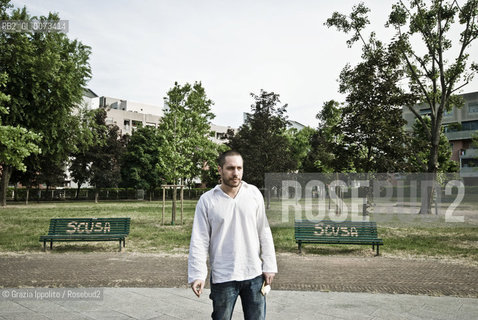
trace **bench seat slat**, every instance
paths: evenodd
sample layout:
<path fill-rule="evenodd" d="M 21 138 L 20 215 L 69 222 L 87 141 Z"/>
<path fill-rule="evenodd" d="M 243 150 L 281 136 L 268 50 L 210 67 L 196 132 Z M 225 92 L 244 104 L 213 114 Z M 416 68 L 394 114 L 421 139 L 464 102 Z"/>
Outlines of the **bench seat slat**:
<path fill-rule="evenodd" d="M 124 238 L 128 236 L 125 234 L 121 234 L 95 235 L 89 235 L 87 234 L 83 235 L 79 234 L 77 235 L 50 235 L 42 236 L 39 238 L 43 240 L 48 239 L 66 239 L 66 240 L 70 239 L 74 240 L 75 239 L 99 239 L 120 238 Z"/>

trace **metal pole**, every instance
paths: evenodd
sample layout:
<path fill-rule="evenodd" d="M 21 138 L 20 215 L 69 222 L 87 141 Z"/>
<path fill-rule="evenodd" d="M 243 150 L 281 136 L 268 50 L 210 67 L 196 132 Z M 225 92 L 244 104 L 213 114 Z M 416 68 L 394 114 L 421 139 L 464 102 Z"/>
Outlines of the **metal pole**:
<path fill-rule="evenodd" d="M 162 187 L 163 191 L 163 196 L 162 211 L 162 215 L 161 224 L 164 225 L 164 221 L 165 205 L 165 188 L 164 186 Z"/>
<path fill-rule="evenodd" d="M 184 191 L 183 187 L 185 186 L 181 185 L 180 189 L 181 191 L 180 195 L 181 199 L 180 198 L 181 204 L 181 224 L 183 224 L 183 189 Z"/>

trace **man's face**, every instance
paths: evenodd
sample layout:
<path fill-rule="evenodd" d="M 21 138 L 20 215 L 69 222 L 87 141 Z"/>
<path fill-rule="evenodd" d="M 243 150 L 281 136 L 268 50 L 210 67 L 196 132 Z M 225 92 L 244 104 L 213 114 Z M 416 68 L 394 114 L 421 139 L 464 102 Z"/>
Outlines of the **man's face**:
<path fill-rule="evenodd" d="M 225 163 L 222 168 L 218 166 L 219 173 L 222 179 L 222 183 L 230 187 L 238 187 L 241 183 L 243 172 L 243 160 L 241 156 L 235 155 L 233 156 L 227 156 L 225 159 Z"/>

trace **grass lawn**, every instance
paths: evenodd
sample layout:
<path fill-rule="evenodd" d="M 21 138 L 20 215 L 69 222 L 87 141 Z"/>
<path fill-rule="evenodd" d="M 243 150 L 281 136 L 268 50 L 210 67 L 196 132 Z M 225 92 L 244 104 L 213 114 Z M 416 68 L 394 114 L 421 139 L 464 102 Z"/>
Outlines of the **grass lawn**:
<path fill-rule="evenodd" d="M 42 245 L 39 241 L 39 237 L 48 233 L 49 222 L 51 218 L 72 217 L 131 217 L 130 233 L 126 241 L 126 247 L 127 251 L 148 252 L 187 252 L 196 201 L 184 201 L 184 210 L 183 225 L 180 224 L 180 209 L 178 205 L 176 225 L 171 225 L 171 202 L 166 208 L 164 219 L 165 224 L 161 225 L 162 202 L 101 202 L 97 204 L 90 202 L 45 203 L 29 205 L 12 205 L 0 210 L 0 252 L 42 251 Z M 57 251 L 78 251 L 82 252 L 99 251 L 114 251 L 117 247 L 117 242 L 85 242 L 53 243 Z"/>
<path fill-rule="evenodd" d="M 63 202 L 22 205 L 13 205 L 0 209 L 0 252 L 42 252 L 42 243 L 38 242 L 40 235 L 47 234 L 50 218 L 63 217 L 131 217 L 131 230 L 126 242 L 126 249 L 130 252 L 155 253 L 187 253 L 196 201 L 184 201 L 184 211 L 183 224 L 180 223 L 180 211 L 178 206 L 176 225 L 171 225 L 171 202 L 166 206 L 165 225 L 161 225 L 162 202 L 101 202 L 97 204 L 90 202 Z M 430 257 L 457 260 L 478 264 L 478 226 L 448 225 L 430 227 L 379 223 L 378 233 L 385 243 L 380 249 L 382 255 L 408 257 Z M 278 208 L 273 207 L 268 213 L 277 252 L 297 253 L 297 246 L 294 240 L 294 231 L 291 223 L 281 223 Z M 337 254 L 363 255 L 372 256 L 371 246 L 341 245 L 327 245 L 305 244 L 304 251 L 308 254 L 330 255 Z M 117 242 L 74 242 L 70 243 L 54 243 L 54 252 L 114 252 L 117 248 Z"/>

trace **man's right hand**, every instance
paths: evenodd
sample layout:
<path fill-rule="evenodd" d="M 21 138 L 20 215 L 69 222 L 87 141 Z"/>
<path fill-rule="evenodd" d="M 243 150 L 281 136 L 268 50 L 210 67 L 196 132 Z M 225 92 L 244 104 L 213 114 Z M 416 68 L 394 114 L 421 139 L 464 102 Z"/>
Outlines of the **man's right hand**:
<path fill-rule="evenodd" d="M 196 295 L 199 298 L 202 293 L 205 283 L 205 281 L 203 280 L 198 280 L 200 279 L 196 280 L 191 284 L 191 287 L 193 291 Z"/>

